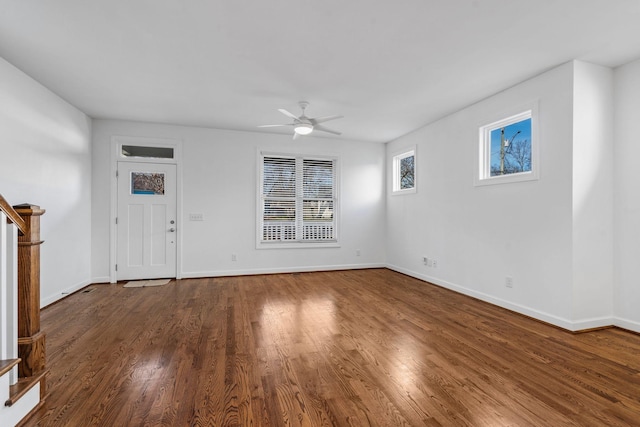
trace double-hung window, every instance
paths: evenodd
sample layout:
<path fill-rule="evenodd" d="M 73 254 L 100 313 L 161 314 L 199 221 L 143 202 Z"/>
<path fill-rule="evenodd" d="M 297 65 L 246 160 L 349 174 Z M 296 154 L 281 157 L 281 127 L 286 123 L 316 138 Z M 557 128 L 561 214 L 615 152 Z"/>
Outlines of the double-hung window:
<path fill-rule="evenodd" d="M 260 166 L 258 224 L 258 247 L 300 246 L 300 244 L 309 244 L 309 246 L 334 246 L 337 241 L 337 197 L 336 158 L 260 154 Z"/>

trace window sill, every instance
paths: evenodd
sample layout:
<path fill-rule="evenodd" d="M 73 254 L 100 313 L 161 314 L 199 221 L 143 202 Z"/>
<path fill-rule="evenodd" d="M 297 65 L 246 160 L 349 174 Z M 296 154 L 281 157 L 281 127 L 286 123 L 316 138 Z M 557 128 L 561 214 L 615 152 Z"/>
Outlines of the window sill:
<path fill-rule="evenodd" d="M 256 245 L 256 249 L 304 249 L 327 248 L 341 248 L 340 244 L 336 241 L 330 241 L 328 242 L 260 242 Z"/>
<path fill-rule="evenodd" d="M 392 195 L 396 195 L 415 194 L 417 191 L 415 187 L 413 188 L 401 190 L 396 190 L 392 191 Z"/>
<path fill-rule="evenodd" d="M 482 186 L 502 184 L 529 181 L 534 181 L 539 179 L 537 173 L 533 172 L 525 172 L 517 173 L 506 175 L 497 176 L 481 179 L 477 179 L 475 183 L 474 182 L 475 186 Z"/>

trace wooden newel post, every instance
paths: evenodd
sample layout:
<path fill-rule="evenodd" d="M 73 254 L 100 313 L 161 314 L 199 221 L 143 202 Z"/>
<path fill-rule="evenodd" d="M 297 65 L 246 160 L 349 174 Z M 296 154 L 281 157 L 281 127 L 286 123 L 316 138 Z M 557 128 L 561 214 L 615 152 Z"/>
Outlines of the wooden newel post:
<path fill-rule="evenodd" d="M 26 224 L 27 232 L 18 237 L 18 357 L 22 359 L 18 366 L 19 377 L 29 377 L 40 372 L 45 369 L 45 334 L 40 331 L 40 246 L 43 242 L 40 238 L 40 216 L 46 212 L 37 205 L 24 204 L 13 206 L 17 213 L 22 217 Z"/>

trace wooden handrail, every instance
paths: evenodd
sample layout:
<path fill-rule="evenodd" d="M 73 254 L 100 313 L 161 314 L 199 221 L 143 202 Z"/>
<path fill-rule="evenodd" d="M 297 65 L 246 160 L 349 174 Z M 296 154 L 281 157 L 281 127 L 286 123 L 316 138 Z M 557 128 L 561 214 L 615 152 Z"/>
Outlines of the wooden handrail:
<path fill-rule="evenodd" d="M 7 216 L 8 221 L 16 225 L 19 231 L 23 234 L 27 234 L 27 224 L 23 219 L 7 201 L 0 193 L 0 210 L 4 212 Z"/>

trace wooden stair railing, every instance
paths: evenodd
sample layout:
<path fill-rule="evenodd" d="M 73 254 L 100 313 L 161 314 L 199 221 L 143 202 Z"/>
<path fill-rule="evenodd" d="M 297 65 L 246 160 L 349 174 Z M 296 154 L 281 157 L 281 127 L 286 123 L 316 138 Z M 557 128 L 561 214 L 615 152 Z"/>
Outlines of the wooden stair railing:
<path fill-rule="evenodd" d="M 19 231 L 18 242 L 17 266 L 18 286 L 17 294 L 18 304 L 18 356 L 20 360 L 18 367 L 19 383 L 11 388 L 21 394 L 35 383 L 40 383 L 40 399 L 43 400 L 46 394 L 45 334 L 40 329 L 40 246 L 43 242 L 40 238 L 40 216 L 44 214 L 45 210 L 36 205 L 26 204 L 11 206 L 0 194 L 0 209 L 5 213 L 8 222 L 15 224 Z"/>
<path fill-rule="evenodd" d="M 7 217 L 8 221 L 16 225 L 20 233 L 21 234 L 25 234 L 27 230 L 25 221 L 22 218 L 4 198 L 0 193 L 0 210 L 4 212 Z"/>

